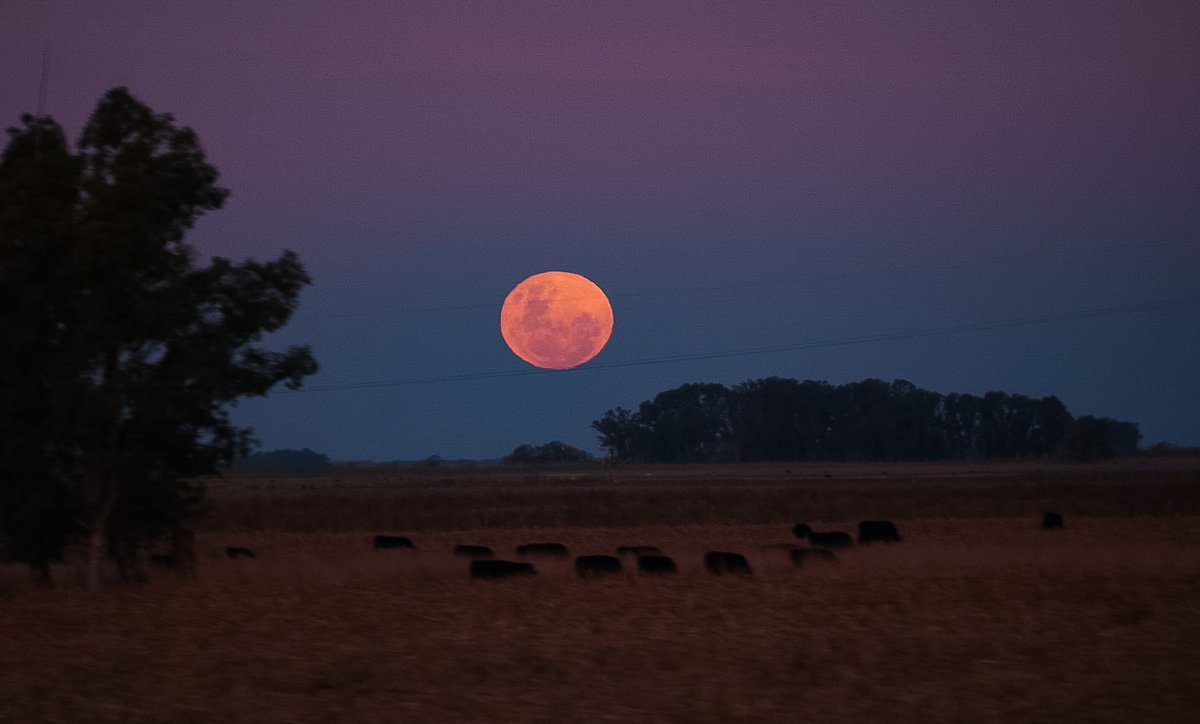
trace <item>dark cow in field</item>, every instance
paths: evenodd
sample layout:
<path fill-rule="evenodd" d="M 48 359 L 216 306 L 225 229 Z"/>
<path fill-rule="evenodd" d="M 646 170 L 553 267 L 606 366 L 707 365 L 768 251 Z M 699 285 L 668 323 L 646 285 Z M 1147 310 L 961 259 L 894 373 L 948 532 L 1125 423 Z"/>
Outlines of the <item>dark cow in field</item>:
<path fill-rule="evenodd" d="M 517 555 L 541 555 L 565 557 L 570 553 L 565 545 L 557 543 L 536 543 L 528 544 L 518 545 L 516 549 Z"/>
<path fill-rule="evenodd" d="M 614 574 L 622 572 L 622 563 L 618 557 L 606 555 L 585 555 L 576 557 L 574 567 L 577 574 L 581 576 L 590 576 Z"/>
<path fill-rule="evenodd" d="M 1057 512 L 1048 511 L 1044 513 L 1042 524 L 1042 528 L 1047 530 L 1054 529 L 1060 529 L 1064 527 L 1064 520 L 1062 514 Z"/>
<path fill-rule="evenodd" d="M 241 558 L 255 558 L 255 554 L 251 549 L 244 547 L 226 547 L 225 552 L 226 556 L 231 559 L 234 560 Z"/>
<path fill-rule="evenodd" d="M 721 551 L 711 551 L 705 554 L 704 561 L 705 568 L 711 573 L 716 574 L 736 573 L 741 574 L 751 574 L 751 569 L 745 557 L 741 554 Z"/>
<path fill-rule="evenodd" d="M 402 549 L 415 549 L 415 545 L 408 537 L 392 535 L 376 535 L 373 540 L 373 546 L 375 550 Z"/>
<path fill-rule="evenodd" d="M 792 528 L 793 535 L 797 538 L 804 539 L 809 537 L 812 533 L 812 529 L 808 524 L 802 523 L 798 523 Z"/>
<path fill-rule="evenodd" d="M 854 546 L 854 542 L 852 537 L 847 532 L 837 531 L 820 532 L 814 531 L 809 536 L 810 544 L 814 546 L 830 548 Z"/>
<path fill-rule="evenodd" d="M 677 568 L 672 558 L 664 555 L 640 555 L 637 560 L 637 567 L 640 572 L 648 574 L 673 574 L 677 573 Z"/>
<path fill-rule="evenodd" d="M 482 579 L 500 579 L 515 576 L 537 574 L 534 566 L 530 563 L 493 559 L 477 559 L 471 561 L 469 570 L 471 578 Z"/>
<path fill-rule="evenodd" d="M 791 552 L 790 557 L 792 564 L 798 568 L 810 563 L 837 563 L 838 561 L 836 554 L 830 550 L 822 548 L 797 548 Z"/>
<path fill-rule="evenodd" d="M 858 544 L 876 542 L 899 542 L 901 538 L 897 528 L 893 522 L 882 520 L 868 520 L 859 522 L 858 531 Z"/>
<path fill-rule="evenodd" d="M 493 550 L 489 547 L 476 545 L 467 545 L 459 544 L 454 546 L 453 553 L 458 556 L 472 557 L 477 558 L 490 558 L 494 556 Z"/>
<path fill-rule="evenodd" d="M 657 546 L 641 545 L 633 546 L 621 546 L 617 548 L 618 555 L 657 555 L 661 554 L 661 550 Z"/>

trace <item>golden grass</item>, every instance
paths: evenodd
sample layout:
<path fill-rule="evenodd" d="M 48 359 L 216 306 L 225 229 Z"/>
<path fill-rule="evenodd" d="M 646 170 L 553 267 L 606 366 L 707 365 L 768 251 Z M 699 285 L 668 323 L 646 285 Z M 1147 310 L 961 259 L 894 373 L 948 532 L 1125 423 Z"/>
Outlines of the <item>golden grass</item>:
<path fill-rule="evenodd" d="M 596 514 L 602 525 L 510 525 L 456 527 L 455 506 L 425 491 L 445 519 L 429 517 L 426 528 L 369 529 L 361 505 L 349 503 L 325 532 L 211 525 L 198 536 L 200 567 L 195 580 L 160 573 L 146 586 L 88 593 L 69 585 L 55 591 L 30 591 L 18 569 L 0 578 L 0 721 L 725 721 L 1184 721 L 1194 718 L 1200 699 L 1200 514 L 1159 514 L 1127 516 L 1128 494 L 1118 481 L 1071 493 L 1072 481 L 1049 481 L 1051 491 L 1114 513 L 1087 516 L 1065 506 L 1067 529 L 1048 533 L 1037 527 L 1042 482 L 976 495 L 975 480 L 912 486 L 907 495 L 942 506 L 923 515 L 894 516 L 906 541 L 846 551 L 839 566 L 794 570 L 784 555 L 759 552 L 759 545 L 790 540 L 790 524 L 738 522 L 737 516 L 762 515 L 761 485 L 731 485 L 751 500 L 739 506 L 732 495 L 689 508 L 690 486 L 676 486 L 664 500 L 692 514 L 734 518 L 661 523 L 608 524 L 623 517 L 641 521 L 665 515 L 633 506 L 654 499 L 650 486 L 623 499 L 612 490 L 507 490 L 462 486 L 469 507 L 516 495 L 515 507 L 545 502 L 583 504 L 615 494 L 617 513 Z M 485 544 L 510 557 L 519 542 L 562 541 L 576 554 L 608 552 L 623 544 L 657 544 L 681 563 L 678 577 L 650 578 L 628 573 L 606 580 L 580 580 L 565 561 L 540 561 L 536 578 L 491 582 L 470 581 L 466 562 L 449 554 L 453 543 Z M 849 529 L 865 512 L 850 509 L 855 499 L 909 505 L 861 479 L 857 484 L 820 483 L 807 521 L 825 529 Z M 750 577 L 712 577 L 702 570 L 701 557 L 710 548 L 745 552 L 756 572 Z M 314 512 L 293 510 L 301 492 L 251 492 L 307 527 Z M 411 532 L 419 551 L 373 551 L 372 532 Z M 1171 498 L 1174 512 L 1191 505 L 1182 481 L 1148 481 L 1148 495 Z M 226 545 L 248 545 L 259 555 L 254 561 L 228 561 L 221 553 Z M 1013 516 L 1000 492 L 1015 492 L 1024 508 Z M 324 501 L 330 491 L 318 485 L 307 492 Z M 397 504 L 420 485 L 394 492 Z M 216 491 L 237 503 L 247 493 Z"/>

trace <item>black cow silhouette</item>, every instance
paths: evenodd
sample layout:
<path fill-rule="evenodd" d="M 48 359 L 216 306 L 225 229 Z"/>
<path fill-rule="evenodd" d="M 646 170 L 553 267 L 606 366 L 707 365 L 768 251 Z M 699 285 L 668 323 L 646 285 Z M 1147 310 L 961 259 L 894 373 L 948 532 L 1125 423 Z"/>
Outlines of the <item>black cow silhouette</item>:
<path fill-rule="evenodd" d="M 1050 511 L 1044 513 L 1042 524 L 1042 529 L 1060 529 L 1064 527 L 1064 520 L 1061 513 Z"/>
<path fill-rule="evenodd" d="M 858 531 L 858 544 L 876 542 L 899 542 L 901 537 L 894 523 L 884 520 L 868 520 L 859 522 Z"/>
<path fill-rule="evenodd" d="M 374 550 L 397 549 L 415 549 L 415 545 L 408 537 L 392 535 L 375 535 L 373 542 Z"/>
<path fill-rule="evenodd" d="M 705 554 L 704 561 L 705 568 L 711 573 L 716 574 L 736 573 L 745 574 L 751 573 L 751 569 L 745 557 L 741 554 L 721 551 L 710 551 Z"/>
<path fill-rule="evenodd" d="M 529 544 L 518 545 L 516 549 L 517 555 L 537 555 L 560 556 L 566 556 L 570 553 L 565 545 L 557 543 L 535 543 Z"/>
<path fill-rule="evenodd" d="M 797 548 L 791 552 L 790 559 L 794 566 L 798 567 L 802 567 L 806 564 L 815 562 L 822 563 L 837 563 L 838 561 L 836 554 L 830 550 L 822 548 Z"/>
<path fill-rule="evenodd" d="M 848 547 L 854 544 L 853 539 L 847 532 L 837 531 L 820 532 L 814 531 L 808 537 L 811 545 L 819 547 Z"/>
<path fill-rule="evenodd" d="M 812 529 L 808 524 L 802 523 L 798 523 L 792 528 L 793 535 L 797 538 L 807 538 L 812 533 Z"/>
<path fill-rule="evenodd" d="M 657 546 L 641 545 L 636 545 L 632 546 L 621 546 L 617 548 L 618 555 L 657 555 L 661 554 L 661 550 Z"/>
<path fill-rule="evenodd" d="M 574 565 L 576 573 L 581 576 L 614 574 L 622 572 L 622 565 L 620 559 L 614 556 L 604 555 L 585 555 L 576 557 Z"/>
<path fill-rule="evenodd" d="M 637 560 L 637 567 L 640 572 L 648 574 L 673 574 L 677 573 L 677 568 L 672 558 L 664 555 L 640 555 Z"/>
<path fill-rule="evenodd" d="M 453 551 L 455 555 L 479 558 L 490 558 L 494 556 L 493 550 L 489 547 L 476 545 L 466 545 L 460 544 L 454 546 Z"/>
<path fill-rule="evenodd" d="M 499 579 L 513 576 L 537 574 L 533 564 L 523 562 L 518 562 L 496 559 L 477 559 L 471 561 L 469 570 L 471 578 L 484 579 Z"/>
<path fill-rule="evenodd" d="M 231 559 L 246 558 L 255 558 L 255 554 L 251 549 L 244 547 L 226 547 L 225 552 L 226 556 Z"/>

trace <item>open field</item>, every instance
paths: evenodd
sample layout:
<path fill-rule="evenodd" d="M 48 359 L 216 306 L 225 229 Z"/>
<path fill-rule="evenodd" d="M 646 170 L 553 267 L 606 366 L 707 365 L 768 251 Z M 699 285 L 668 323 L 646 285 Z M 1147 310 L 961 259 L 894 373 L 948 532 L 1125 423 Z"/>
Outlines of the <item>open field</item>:
<path fill-rule="evenodd" d="M 204 527 L 210 530 L 277 530 L 299 532 L 390 529 L 420 531 L 555 527 L 634 527 L 643 525 L 758 524 L 888 518 L 1039 516 L 1047 508 L 1087 516 L 1200 515 L 1200 460 L 1142 460 L 1093 465 L 1055 465 L 1028 463 L 941 464 L 761 464 L 751 465 L 582 467 L 553 471 L 525 471 L 503 468 L 359 473 L 355 471 L 314 478 L 235 478 L 212 483 Z"/>
<path fill-rule="evenodd" d="M 835 466 L 830 477 L 762 468 L 648 469 L 595 478 L 573 472 L 517 481 L 465 472 L 444 485 L 433 478 L 226 481 L 215 486 L 197 543 L 201 566 L 194 580 L 160 572 L 146 586 L 87 593 L 72 585 L 70 568 L 56 571 L 65 583 L 56 591 L 31 591 L 19 569 L 0 572 L 0 721 L 557 721 L 893 720 L 906 721 L 1184 721 L 1200 707 L 1200 480 L 1196 470 L 998 469 L 941 472 L 891 466 L 886 476 Z M 465 562 L 448 554 L 453 543 L 484 544 L 511 558 L 515 544 L 560 541 L 577 553 L 611 552 L 619 544 L 658 544 L 681 564 L 678 577 L 649 578 L 628 572 L 606 580 L 580 580 L 565 561 L 539 561 L 537 577 L 493 582 L 470 581 Z M 783 555 L 761 553 L 762 544 L 790 541 L 790 523 L 803 519 L 819 528 L 846 529 L 868 517 L 892 517 L 905 542 L 847 550 L 838 566 L 794 569 Z M 755 570 L 751 577 L 711 577 L 699 564 L 705 550 L 744 551 Z M 419 551 L 373 551 L 369 539 L 374 532 L 411 533 Z M 1047 506 L 1066 513 L 1067 529 L 1045 532 L 1036 525 Z M 227 545 L 251 546 L 258 558 L 230 562 L 221 553 Z"/>

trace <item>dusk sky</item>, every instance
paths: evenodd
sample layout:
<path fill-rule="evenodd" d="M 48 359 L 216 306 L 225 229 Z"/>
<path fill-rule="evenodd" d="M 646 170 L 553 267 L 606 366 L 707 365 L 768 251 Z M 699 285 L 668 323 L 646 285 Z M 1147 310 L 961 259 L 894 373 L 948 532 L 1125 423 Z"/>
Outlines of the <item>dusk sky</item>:
<path fill-rule="evenodd" d="M 492 458 L 555 439 L 599 453 L 591 420 L 687 382 L 736 383 L 769 375 L 843 382 L 902 378 L 936 392 L 1057 394 L 1071 411 L 1138 422 L 1146 442 L 1200 443 L 1200 2 L 699 3 L 73 2 L 0 0 L 0 119 L 5 127 L 37 109 L 43 50 L 50 47 L 45 108 L 75 138 L 102 93 L 118 84 L 195 131 L 231 195 L 224 209 L 204 217 L 189 238 L 203 256 L 271 258 L 297 250 L 314 280 L 292 322 L 270 344 L 310 343 L 323 369 L 299 391 L 242 403 L 235 419 L 254 427 L 265 449 L 310 447 L 338 459 Z M 508 351 L 499 331 L 500 305 L 514 284 L 547 269 L 586 275 L 609 294 L 616 320 L 608 347 L 575 371 L 537 371 Z"/>

